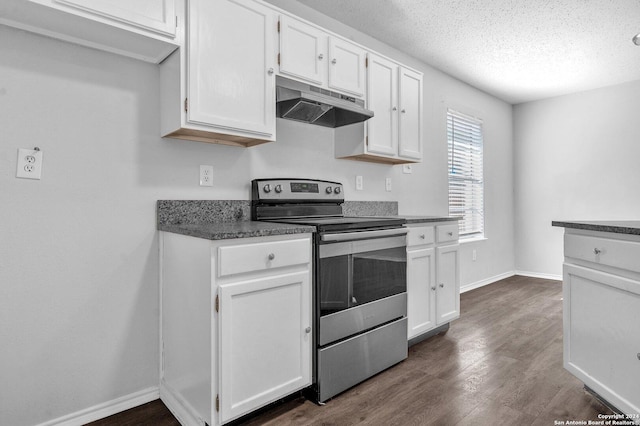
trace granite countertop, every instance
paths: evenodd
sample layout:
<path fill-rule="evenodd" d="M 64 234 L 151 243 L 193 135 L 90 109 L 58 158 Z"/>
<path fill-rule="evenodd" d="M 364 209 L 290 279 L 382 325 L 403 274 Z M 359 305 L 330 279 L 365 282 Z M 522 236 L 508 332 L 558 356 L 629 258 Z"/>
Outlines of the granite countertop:
<path fill-rule="evenodd" d="M 157 200 L 157 230 L 214 240 L 269 236 L 314 232 L 314 227 L 303 225 L 274 223 L 251 220 L 250 202 L 245 200 Z M 419 223 L 457 221 L 458 217 L 424 216 L 398 215 L 398 202 L 354 201 L 345 201 L 344 206 L 344 216 L 370 216 L 396 218 L 404 219 L 408 223 Z"/>
<path fill-rule="evenodd" d="M 237 221 L 233 222 L 204 223 L 172 224 L 162 224 L 158 225 L 158 230 L 212 240 L 217 240 L 256 237 L 303 233 L 310 233 L 315 231 L 315 228 L 310 226 L 283 224 L 255 221 Z"/>
<path fill-rule="evenodd" d="M 603 232 L 607 232 L 625 234 L 640 235 L 640 221 L 627 220 L 629 221 L 552 221 L 552 226 Z"/>

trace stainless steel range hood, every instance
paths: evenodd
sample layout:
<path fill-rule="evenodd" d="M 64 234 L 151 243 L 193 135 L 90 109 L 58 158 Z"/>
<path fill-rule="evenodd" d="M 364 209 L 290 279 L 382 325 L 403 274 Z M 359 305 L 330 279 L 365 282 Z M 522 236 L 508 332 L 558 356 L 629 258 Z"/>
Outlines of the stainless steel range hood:
<path fill-rule="evenodd" d="M 277 117 L 299 121 L 334 128 L 365 121 L 374 116 L 373 112 L 364 108 L 364 101 L 334 92 L 287 79 L 279 76 L 276 79 L 276 111 Z"/>

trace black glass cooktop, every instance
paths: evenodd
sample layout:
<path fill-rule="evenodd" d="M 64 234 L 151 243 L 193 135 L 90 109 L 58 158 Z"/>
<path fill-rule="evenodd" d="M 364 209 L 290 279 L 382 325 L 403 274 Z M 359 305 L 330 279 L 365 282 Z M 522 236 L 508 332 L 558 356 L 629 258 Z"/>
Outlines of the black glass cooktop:
<path fill-rule="evenodd" d="M 406 222 L 404 218 L 377 216 L 366 217 L 358 216 L 347 217 L 297 218 L 272 220 L 275 222 L 299 224 L 313 226 L 317 228 L 318 232 L 341 231 L 370 229 L 389 228 L 402 226 Z"/>

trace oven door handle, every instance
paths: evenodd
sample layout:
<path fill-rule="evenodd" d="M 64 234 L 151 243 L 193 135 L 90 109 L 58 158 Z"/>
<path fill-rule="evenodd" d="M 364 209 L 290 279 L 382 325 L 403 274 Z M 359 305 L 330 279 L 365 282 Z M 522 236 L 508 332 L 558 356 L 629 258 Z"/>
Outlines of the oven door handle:
<path fill-rule="evenodd" d="M 393 236 L 403 235 L 407 234 L 408 230 L 407 228 L 392 228 L 394 229 L 389 229 L 366 231 L 355 232 L 333 233 L 326 233 L 321 235 L 321 241 L 344 241 L 359 240 L 373 238 Z"/>

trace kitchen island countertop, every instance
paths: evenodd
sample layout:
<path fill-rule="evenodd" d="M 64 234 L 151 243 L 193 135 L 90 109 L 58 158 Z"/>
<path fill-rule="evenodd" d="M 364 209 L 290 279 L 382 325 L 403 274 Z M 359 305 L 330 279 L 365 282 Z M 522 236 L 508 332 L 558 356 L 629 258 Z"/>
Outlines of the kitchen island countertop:
<path fill-rule="evenodd" d="M 552 221 L 552 226 L 586 230 L 593 231 L 635 235 L 640 235 L 640 221 L 632 220 L 628 220 L 624 221 Z"/>

